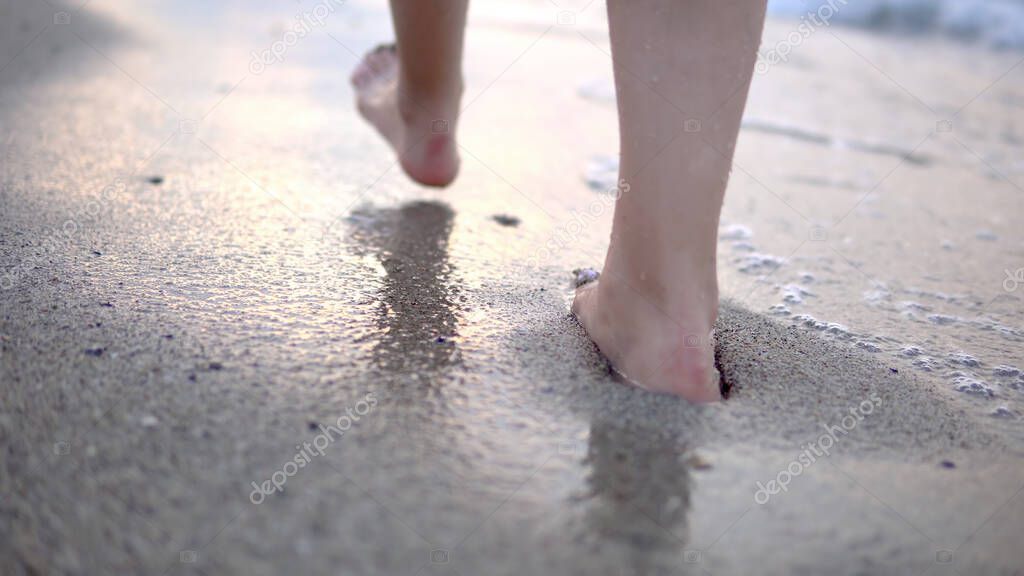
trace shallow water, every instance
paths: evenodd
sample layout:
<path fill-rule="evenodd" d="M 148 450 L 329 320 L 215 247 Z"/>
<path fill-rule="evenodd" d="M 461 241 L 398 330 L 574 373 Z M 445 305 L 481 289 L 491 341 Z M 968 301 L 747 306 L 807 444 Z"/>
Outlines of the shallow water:
<path fill-rule="evenodd" d="M 935 33 L 960 40 L 1000 49 L 1024 49 L 1024 3 L 1019 0 L 861 0 L 852 2 L 839 0 L 770 0 L 768 6 L 769 13 L 783 18 L 808 19 L 810 14 L 817 14 L 820 20 L 835 24 L 847 24 L 881 32 L 911 35 Z"/>

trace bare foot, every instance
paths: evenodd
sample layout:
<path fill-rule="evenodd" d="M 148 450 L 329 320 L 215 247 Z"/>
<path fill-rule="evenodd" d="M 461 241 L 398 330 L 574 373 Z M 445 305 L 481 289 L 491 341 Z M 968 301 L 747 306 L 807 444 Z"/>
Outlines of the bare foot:
<path fill-rule="evenodd" d="M 428 186 L 444 187 L 451 183 L 457 175 L 460 161 L 454 136 L 461 87 L 453 87 L 449 94 L 429 97 L 412 94 L 401 86 L 400 62 L 394 45 L 384 45 L 366 54 L 350 78 L 356 94 L 358 111 L 383 137 L 395 151 L 405 172 L 415 181 Z"/>
<path fill-rule="evenodd" d="M 713 326 L 717 312 L 717 287 L 712 294 L 696 292 L 696 298 L 687 298 L 685 289 L 666 291 L 662 296 L 672 293 L 676 301 L 669 302 L 655 294 L 645 294 L 646 278 L 632 282 L 607 266 L 600 280 L 580 287 L 577 291 L 572 310 L 591 338 L 620 374 L 633 385 L 655 392 L 675 394 L 694 402 L 709 402 L 721 399 L 719 374 L 714 364 Z"/>

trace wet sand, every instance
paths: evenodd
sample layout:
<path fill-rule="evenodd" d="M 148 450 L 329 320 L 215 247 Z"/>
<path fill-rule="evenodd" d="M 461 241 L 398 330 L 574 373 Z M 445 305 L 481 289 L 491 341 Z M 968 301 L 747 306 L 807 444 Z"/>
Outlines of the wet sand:
<path fill-rule="evenodd" d="M 923 332 L 861 302 L 870 281 L 847 269 L 844 284 L 784 247 L 807 238 L 807 224 L 764 188 L 797 173 L 831 182 L 815 195 L 788 186 L 782 197 L 810 216 L 850 209 L 849 172 L 890 169 L 900 159 L 855 148 L 823 160 L 813 142 L 780 148 L 776 131 L 745 131 L 726 211 L 727 223 L 752 229 L 723 228 L 719 362 L 732 393 L 725 403 L 699 407 L 620 385 L 568 312 L 572 269 L 600 263 L 611 206 L 586 185 L 582 173 L 589 157 L 614 154 L 614 118 L 607 104 L 580 98 L 579 86 L 609 74 L 601 48 L 599 19 L 581 16 L 571 31 L 475 13 L 469 61 L 463 175 L 443 194 L 416 188 L 399 175 L 384 145 L 353 114 L 346 78 L 356 55 L 389 35 L 380 7 L 351 3 L 257 75 L 249 69 L 249 51 L 273 45 L 294 12 L 260 5 L 205 13 L 188 3 L 159 17 L 151 5 L 127 12 L 96 0 L 87 8 L 113 32 L 57 27 L 43 33 L 0 75 L 0 141 L 5 142 L 0 225 L 0 454 L 0 565 L 10 574 L 706 574 L 762 573 L 1011 574 L 1024 568 L 1018 548 L 1024 510 L 1021 421 L 988 417 L 992 402 L 1019 402 L 1007 384 L 993 400 L 956 393 L 942 374 L 918 370 L 892 352 Z M 892 105 L 890 92 L 859 93 L 858 119 L 819 130 L 777 112 L 809 102 L 775 90 L 771 72 L 754 93 L 750 116 L 816 133 L 909 150 L 903 139 L 849 133 Z M 898 198 L 873 208 L 897 221 L 854 215 L 850 243 L 835 231 L 816 250 L 835 248 L 896 288 L 912 283 L 892 258 L 872 258 L 894 225 L 913 228 Z M 957 167 L 962 182 L 973 183 L 977 172 L 943 155 L 944 148 L 916 152 L 933 159 L 906 188 L 916 196 Z M 789 279 L 808 268 L 821 283 L 789 316 L 770 316 Z M 777 269 L 741 272 L 735 242 L 789 258 Z M 979 340 L 980 369 L 1013 359 L 1015 340 Z M 848 326 L 849 338 L 791 320 L 801 312 Z M 994 254 L 1017 254 L 1011 226 L 987 223 L 1002 240 Z M 926 344 L 946 352 L 971 327 L 953 325 L 948 336 Z M 972 199 L 1014 209 L 994 183 Z M 893 40 L 840 30 L 846 40 L 896 48 Z M 965 284 L 985 297 L 998 289 L 965 273 Z M 47 11 L 33 5 L 28 19 L 30 31 L 45 26 Z M 822 68 L 809 76 L 834 87 L 837 82 Z M 964 214 L 959 227 L 974 231 L 978 215 Z M 981 110 L 1000 102 L 1005 93 L 994 89 Z M 855 342 L 867 340 L 887 349 L 873 353 Z M 784 35 L 785 24 L 772 22 L 768 34 Z M 501 225 L 495 215 L 518 218 L 516 226 Z M 906 242 L 932 238 L 915 228 Z M 346 428 L 321 444 L 328 427 Z"/>

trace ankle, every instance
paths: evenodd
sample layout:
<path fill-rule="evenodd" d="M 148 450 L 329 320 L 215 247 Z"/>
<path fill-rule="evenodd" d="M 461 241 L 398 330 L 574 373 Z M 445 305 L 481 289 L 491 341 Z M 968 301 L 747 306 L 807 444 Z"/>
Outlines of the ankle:
<path fill-rule="evenodd" d="M 630 266 L 620 268 L 609 262 L 602 273 L 599 288 L 605 301 L 637 301 L 646 303 L 646 308 L 670 321 L 696 327 L 703 326 L 711 327 L 717 318 L 718 300 L 719 296 L 715 267 L 684 265 L 677 260 L 672 266 L 653 266 L 641 272 Z"/>
<path fill-rule="evenodd" d="M 461 79 L 452 86 L 425 91 L 413 89 L 400 83 L 398 93 L 398 109 L 403 122 L 408 126 L 417 126 L 429 128 L 433 133 L 441 133 L 450 132 L 457 118 L 463 90 Z"/>
<path fill-rule="evenodd" d="M 655 339 L 658 348 L 676 348 L 680 346 L 693 346 L 694 342 L 707 343 L 717 317 L 717 289 L 706 297 L 696 298 L 669 292 L 659 296 L 642 293 L 638 287 L 603 273 L 597 287 L 601 313 L 611 325 L 623 333 L 646 334 Z M 636 342 L 642 346 L 648 346 L 651 342 Z"/>

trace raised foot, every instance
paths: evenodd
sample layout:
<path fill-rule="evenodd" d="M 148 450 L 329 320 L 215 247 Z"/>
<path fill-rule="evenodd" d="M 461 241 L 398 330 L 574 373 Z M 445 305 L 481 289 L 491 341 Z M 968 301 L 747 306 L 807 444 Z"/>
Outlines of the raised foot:
<path fill-rule="evenodd" d="M 449 185 L 458 173 L 460 161 L 454 135 L 460 92 L 459 88 L 450 89 L 451 97 L 418 97 L 401 87 L 400 61 L 394 45 L 383 45 L 366 54 L 353 73 L 351 79 L 360 113 L 381 135 L 397 155 L 404 170 L 413 180 L 427 186 L 442 187 Z"/>
<path fill-rule="evenodd" d="M 714 363 L 713 325 L 717 306 L 709 312 L 698 308 L 695 301 L 692 313 L 672 318 L 658 305 L 605 275 L 600 281 L 587 284 L 578 289 L 571 310 L 593 341 L 621 375 L 632 384 L 654 392 L 674 394 L 695 402 L 708 402 L 721 400 L 719 375 Z"/>

